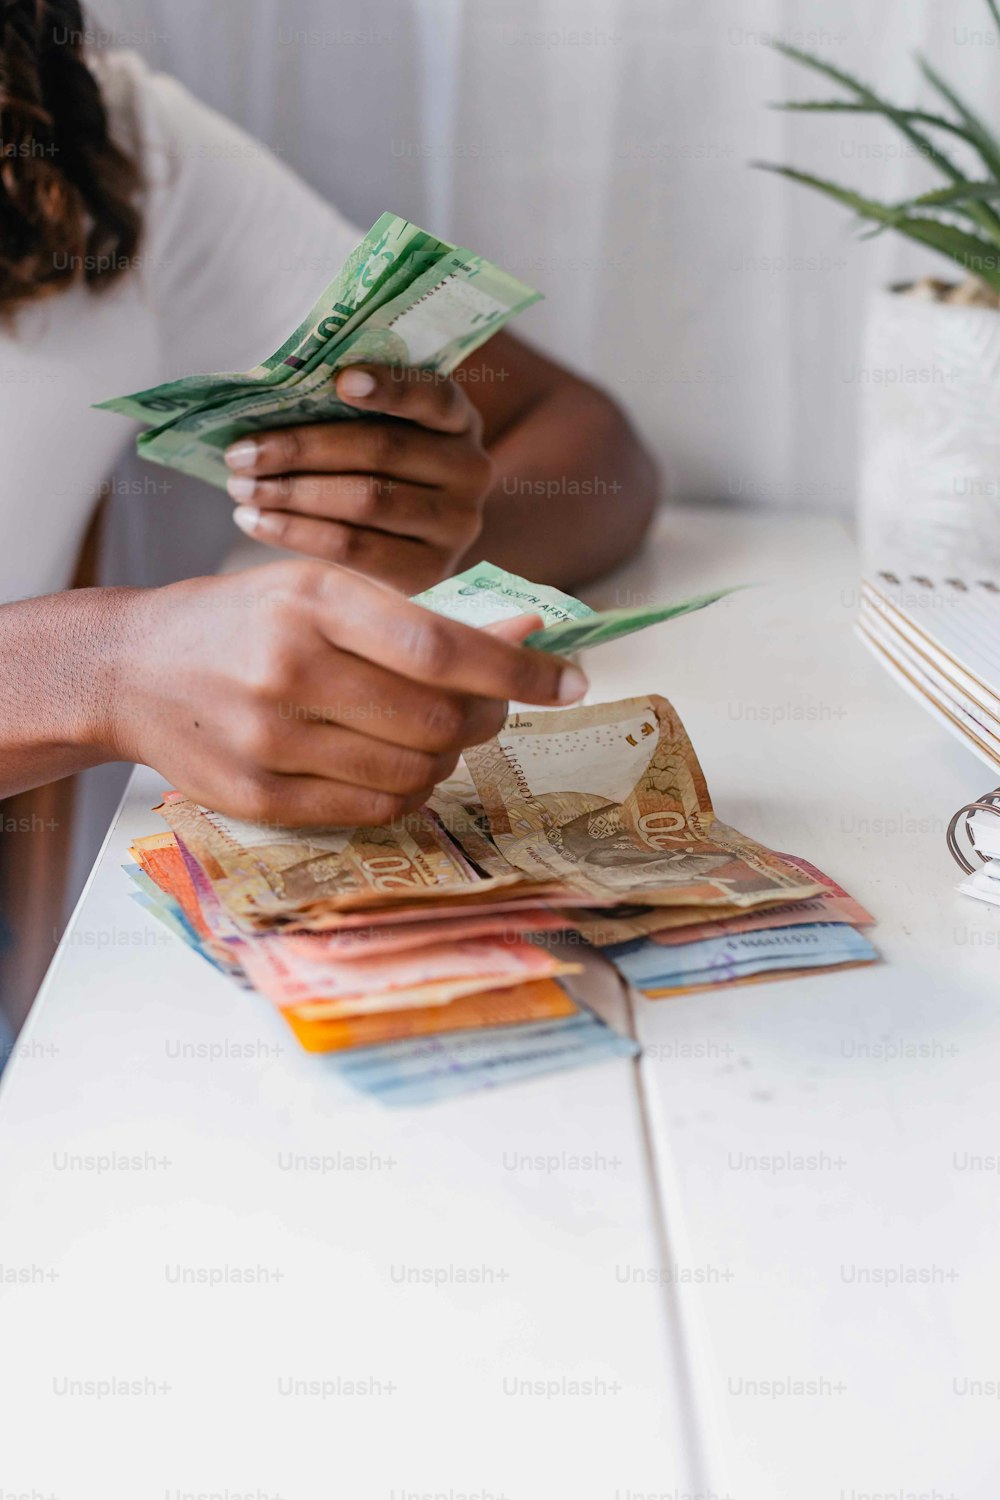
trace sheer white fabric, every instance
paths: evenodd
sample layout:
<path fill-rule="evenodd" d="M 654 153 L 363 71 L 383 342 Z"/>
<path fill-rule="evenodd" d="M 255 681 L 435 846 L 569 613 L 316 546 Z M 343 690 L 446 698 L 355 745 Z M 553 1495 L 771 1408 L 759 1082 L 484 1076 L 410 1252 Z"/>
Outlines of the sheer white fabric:
<path fill-rule="evenodd" d="M 353 219 L 367 223 L 388 207 L 473 245 L 534 282 L 547 296 L 519 328 L 624 396 L 684 496 L 848 510 L 856 493 L 854 440 L 862 324 L 868 288 L 949 264 L 887 234 L 868 244 L 855 244 L 847 213 L 806 190 L 750 170 L 751 158 L 790 162 L 891 201 L 936 181 L 920 157 L 881 122 L 858 117 L 806 117 L 767 110 L 768 100 L 832 97 L 838 90 L 766 48 L 771 35 L 820 53 L 903 102 L 935 107 L 911 54 L 921 49 L 991 123 L 1000 126 L 1000 50 L 979 0 L 604 0 L 212 0 L 97 0 L 101 20 L 272 146 Z"/>

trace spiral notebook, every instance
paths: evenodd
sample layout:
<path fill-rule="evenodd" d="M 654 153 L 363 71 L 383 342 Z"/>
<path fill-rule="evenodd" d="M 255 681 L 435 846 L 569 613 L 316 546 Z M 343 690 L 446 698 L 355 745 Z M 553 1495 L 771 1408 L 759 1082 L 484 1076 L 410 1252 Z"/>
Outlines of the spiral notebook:
<path fill-rule="evenodd" d="M 1000 580 L 966 569 L 961 576 L 952 572 L 898 571 L 887 569 L 873 570 L 864 581 L 857 629 L 865 643 L 900 684 L 992 769 L 1000 769 Z"/>

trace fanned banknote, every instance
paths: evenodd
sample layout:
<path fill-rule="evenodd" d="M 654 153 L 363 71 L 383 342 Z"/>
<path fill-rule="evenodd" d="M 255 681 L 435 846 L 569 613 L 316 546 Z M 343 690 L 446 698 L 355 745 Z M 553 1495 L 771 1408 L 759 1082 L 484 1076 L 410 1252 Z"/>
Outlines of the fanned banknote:
<path fill-rule="evenodd" d="M 552 586 L 535 584 L 484 561 L 414 596 L 415 601 L 429 609 L 477 627 L 522 614 L 539 614 L 546 624 L 526 637 L 523 644 L 542 651 L 566 655 L 627 636 L 658 624 L 705 608 L 749 585 L 739 585 L 660 605 L 644 605 L 598 612 Z"/>
<path fill-rule="evenodd" d="M 430 813 L 410 815 L 402 824 L 391 827 L 317 830 L 285 829 L 251 824 L 207 810 L 172 792 L 159 809 L 182 845 L 195 857 L 231 918 L 251 926 L 269 926 L 321 906 L 332 913 L 408 905 L 416 901 L 473 899 L 504 889 L 531 885 L 515 868 L 502 875 L 486 876 L 477 871 Z"/>
<path fill-rule="evenodd" d="M 152 425 L 161 425 L 206 404 L 244 393 L 259 393 L 263 385 L 287 382 L 312 364 L 315 359 L 363 305 L 368 305 L 393 273 L 425 263 L 414 260 L 419 255 L 437 256 L 452 248 L 394 214 L 383 214 L 352 253 L 299 325 L 276 352 L 247 372 L 187 376 L 129 395 L 98 403 L 98 409 L 112 410 Z"/>
<path fill-rule="evenodd" d="M 687 734 L 672 706 L 656 694 L 645 697 L 565 710 L 511 715 L 498 737 L 465 751 L 465 760 L 490 823 L 493 840 L 508 862 L 530 879 L 559 881 L 581 893 L 577 905 L 628 899 L 651 906 L 744 907 L 821 895 L 823 887 L 753 840 L 720 822 L 715 816 L 701 768 Z"/>
<path fill-rule="evenodd" d="M 349 1083 L 388 1105 L 416 1105 L 638 1051 L 635 1041 L 619 1035 L 562 986 L 582 953 L 557 937 L 568 926 L 602 948 L 623 979 L 652 999 L 869 963 L 878 955 L 857 928 L 872 919 L 841 887 L 803 860 L 775 853 L 717 820 L 695 752 L 672 706 L 650 695 L 597 706 L 513 713 L 495 739 L 466 751 L 466 769 L 436 788 L 425 809 L 390 827 L 308 831 L 250 825 L 209 811 L 172 792 L 160 809 L 173 831 L 135 841 L 137 900 L 211 963 L 272 1002 L 306 1051 L 337 1053 L 334 1066 Z M 475 625 L 526 612 L 539 613 L 550 631 L 593 631 L 559 643 L 568 651 L 664 616 L 662 611 L 613 612 L 610 622 L 564 594 L 481 564 L 421 595 L 420 602 Z M 716 596 L 701 596 L 669 614 L 700 608 Z"/>
<path fill-rule="evenodd" d="M 822 887 L 823 895 L 749 910 L 737 908 L 711 908 L 617 907 L 598 912 L 581 909 L 564 913 L 573 926 L 595 946 L 605 948 L 647 936 L 661 946 L 683 945 L 708 938 L 820 922 L 866 926 L 875 920 L 868 911 L 831 878 L 800 857 L 783 853 L 779 858 Z"/>
<path fill-rule="evenodd" d="M 383 214 L 281 348 L 251 370 L 239 374 L 193 375 L 98 405 L 153 425 L 136 443 L 140 455 L 224 488 L 229 474 L 223 458 L 225 447 L 239 438 L 276 427 L 358 418 L 363 413 L 337 399 L 334 388 L 335 373 L 349 364 L 368 363 L 415 367 L 447 375 L 516 313 L 538 300 L 539 294 L 476 253 L 440 240 L 394 214 Z"/>
<path fill-rule="evenodd" d="M 617 640 L 660 623 L 704 609 L 748 585 L 737 585 L 672 603 L 654 606 L 629 607 L 592 613 L 588 618 L 557 623 L 535 631 L 525 638 L 523 645 L 542 651 L 566 655 Z"/>

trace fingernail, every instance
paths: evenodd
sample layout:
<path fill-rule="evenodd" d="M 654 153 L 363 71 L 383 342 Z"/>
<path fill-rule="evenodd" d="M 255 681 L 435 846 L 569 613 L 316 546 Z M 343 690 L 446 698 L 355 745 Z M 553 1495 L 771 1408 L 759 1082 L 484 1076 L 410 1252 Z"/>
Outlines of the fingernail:
<path fill-rule="evenodd" d="M 242 469 L 252 467 L 256 461 L 258 448 L 257 442 L 252 439 L 243 439 L 230 446 L 225 453 L 225 460 L 228 466 L 233 469 Z"/>
<path fill-rule="evenodd" d="M 251 477 L 237 476 L 228 478 L 226 489 L 233 500 L 243 502 L 251 499 L 257 486 L 257 480 Z"/>
<path fill-rule="evenodd" d="M 259 525 L 260 519 L 260 510 L 255 507 L 241 505 L 236 507 L 233 513 L 233 521 L 241 530 L 248 534 L 253 534 Z"/>
<path fill-rule="evenodd" d="M 565 704 L 571 703 L 576 701 L 586 694 L 589 688 L 589 682 L 583 672 L 573 665 L 564 669 L 559 680 L 558 701 Z"/>
<path fill-rule="evenodd" d="M 351 397 L 364 397 L 369 395 L 374 391 L 376 384 L 375 378 L 368 372 L 356 369 L 349 369 L 341 375 L 337 383 L 338 392 Z"/>

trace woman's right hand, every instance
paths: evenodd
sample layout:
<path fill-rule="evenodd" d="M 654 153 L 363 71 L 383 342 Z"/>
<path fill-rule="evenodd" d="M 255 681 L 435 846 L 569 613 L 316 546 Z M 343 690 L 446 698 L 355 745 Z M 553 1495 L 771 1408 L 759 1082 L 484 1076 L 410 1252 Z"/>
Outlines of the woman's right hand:
<path fill-rule="evenodd" d="M 586 691 L 586 678 L 570 663 L 516 644 L 540 622 L 532 616 L 481 631 L 432 613 L 385 586 L 338 566 L 311 561 L 284 561 L 225 577 L 200 578 L 123 596 L 106 736 L 111 754 L 153 766 L 191 799 L 233 816 L 287 826 L 383 824 L 420 806 L 436 783 L 450 775 L 463 748 L 493 736 L 502 724 L 509 699 L 549 706 L 574 702 Z"/>

